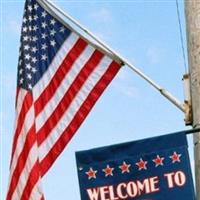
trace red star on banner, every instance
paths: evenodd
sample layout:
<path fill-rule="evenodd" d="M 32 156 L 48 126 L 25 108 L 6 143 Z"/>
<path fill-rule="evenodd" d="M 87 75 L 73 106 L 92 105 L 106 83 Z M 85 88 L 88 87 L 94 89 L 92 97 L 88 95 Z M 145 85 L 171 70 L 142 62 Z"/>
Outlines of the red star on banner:
<path fill-rule="evenodd" d="M 88 175 L 88 179 L 92 179 L 92 178 L 96 179 L 96 175 L 97 171 L 94 171 L 91 167 L 88 172 L 85 173 Z"/>
<path fill-rule="evenodd" d="M 106 178 L 108 176 L 113 176 L 113 172 L 114 168 L 111 168 L 108 164 L 106 168 L 102 170 L 105 174 Z"/>
<path fill-rule="evenodd" d="M 180 158 L 181 156 L 181 154 L 176 154 L 178 153 L 174 152 L 173 155 L 170 156 L 171 160 L 172 158 L 172 163 L 179 162 L 181 162 Z"/>
<path fill-rule="evenodd" d="M 145 170 L 148 168 L 146 166 L 148 162 L 147 161 L 143 161 L 142 157 L 141 159 L 140 157 L 140 161 L 135 164 L 139 167 L 138 170 L 146 169 Z"/>
<path fill-rule="evenodd" d="M 121 171 L 122 175 L 124 173 L 130 173 L 130 170 L 129 169 L 131 165 L 130 164 L 126 164 L 125 160 L 122 165 L 118 167 L 123 171 Z"/>
<path fill-rule="evenodd" d="M 157 167 L 161 165 L 162 166 L 163 166 L 163 162 L 164 158 L 159 156 L 158 154 L 156 158 L 152 160 L 155 164 L 155 167 Z"/>

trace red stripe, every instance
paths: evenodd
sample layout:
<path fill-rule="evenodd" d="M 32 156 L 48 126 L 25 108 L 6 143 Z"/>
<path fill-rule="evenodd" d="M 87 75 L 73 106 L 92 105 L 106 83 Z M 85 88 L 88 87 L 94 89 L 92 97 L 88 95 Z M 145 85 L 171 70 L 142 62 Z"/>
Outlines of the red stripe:
<path fill-rule="evenodd" d="M 41 198 L 41 200 L 45 200 L 43 195 Z"/>
<path fill-rule="evenodd" d="M 40 175 L 39 163 L 38 160 L 37 160 L 31 171 L 29 175 L 28 182 L 27 180 L 26 185 L 23 192 L 20 200 L 28 200 L 30 197 L 32 191 L 37 182 L 38 182 Z M 39 185 L 38 186 L 39 188 Z"/>
<path fill-rule="evenodd" d="M 19 116 L 17 120 L 17 124 L 16 129 L 13 140 L 12 152 L 11 157 L 11 161 L 12 163 L 13 156 L 16 149 L 17 141 L 22 129 L 22 125 L 23 126 L 26 115 L 32 105 L 32 100 L 33 102 L 32 95 L 32 94 L 28 92 L 25 97 L 23 102 L 21 110 Z"/>
<path fill-rule="evenodd" d="M 16 168 L 14 170 L 12 175 L 10 184 L 9 189 L 7 196 L 7 200 L 10 200 L 12 196 L 13 192 L 15 189 L 18 183 L 22 170 L 23 170 L 26 163 L 26 161 L 28 157 L 29 152 L 36 140 L 35 127 L 35 125 L 33 125 L 29 131 L 28 131 L 25 143 L 23 147 L 23 149 L 18 158 Z"/>
<path fill-rule="evenodd" d="M 41 162 L 41 176 L 45 176 L 44 175 L 49 169 L 63 150 L 72 137 L 80 126 L 94 105 L 105 89 L 112 80 L 120 68 L 119 64 L 113 61 L 109 67 L 108 69 L 95 86 L 82 105 L 70 124 L 65 130 L 46 156 Z"/>
<path fill-rule="evenodd" d="M 16 94 L 15 107 L 17 106 L 17 102 L 20 89 L 18 86 L 17 89 Z"/>
<path fill-rule="evenodd" d="M 54 111 L 45 123 L 41 129 L 37 132 L 38 138 L 38 145 L 39 145 L 44 141 L 51 131 L 60 120 L 60 119 L 70 105 L 73 100 L 87 79 L 93 71 L 95 68 L 100 62 L 104 55 L 100 52 L 101 51 L 96 50 L 84 66 L 81 70 L 76 78 L 69 88 L 67 92 L 64 95 L 62 99 Z"/>
<path fill-rule="evenodd" d="M 40 96 L 35 102 L 35 115 L 37 116 L 52 97 L 54 95 L 55 91 L 59 86 L 62 81 L 71 68 L 73 64 L 83 51 L 87 45 L 87 44 L 83 39 L 79 39 L 72 49 L 70 51 L 66 57 L 61 65 L 56 72 L 54 76 L 48 85 L 48 87 L 44 89 L 44 90 Z"/>

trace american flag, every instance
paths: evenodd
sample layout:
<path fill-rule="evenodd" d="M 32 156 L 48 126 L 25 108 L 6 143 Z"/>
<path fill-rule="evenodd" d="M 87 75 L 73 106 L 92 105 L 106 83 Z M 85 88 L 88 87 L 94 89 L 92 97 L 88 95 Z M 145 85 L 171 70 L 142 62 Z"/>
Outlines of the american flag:
<path fill-rule="evenodd" d="M 10 168 L 10 176 L 7 196 L 7 200 L 39 200 L 44 199 L 43 192 L 41 186 L 41 179 L 50 168 L 82 123 L 104 90 L 114 77 L 120 68 L 121 64 L 103 51 L 97 49 L 83 37 L 76 33 L 61 22 L 45 9 L 35 0 L 26 0 L 21 35 L 21 43 L 18 67 L 16 105 L 16 118 L 13 143 Z"/>

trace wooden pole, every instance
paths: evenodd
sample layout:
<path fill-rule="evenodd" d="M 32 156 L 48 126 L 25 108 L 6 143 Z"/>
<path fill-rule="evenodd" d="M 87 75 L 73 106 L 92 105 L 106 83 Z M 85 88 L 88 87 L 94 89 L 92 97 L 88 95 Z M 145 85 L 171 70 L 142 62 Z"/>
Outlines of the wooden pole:
<path fill-rule="evenodd" d="M 200 1 L 198 0 L 185 0 L 185 14 L 186 16 L 187 34 L 188 53 L 189 67 L 190 81 L 190 85 L 192 104 L 192 108 L 193 122 L 192 124 L 194 128 L 199 128 L 200 126 Z M 194 134 L 194 152 L 195 170 L 196 190 L 197 196 L 197 200 L 200 200 L 200 132 Z"/>

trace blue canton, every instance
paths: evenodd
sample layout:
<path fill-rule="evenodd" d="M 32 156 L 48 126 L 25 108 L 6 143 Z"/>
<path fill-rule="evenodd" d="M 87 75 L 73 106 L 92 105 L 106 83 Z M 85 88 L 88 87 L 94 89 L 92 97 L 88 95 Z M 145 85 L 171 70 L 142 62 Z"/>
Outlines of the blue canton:
<path fill-rule="evenodd" d="M 34 86 L 40 79 L 46 71 L 51 63 L 56 54 L 66 39 L 70 35 L 71 31 L 62 24 L 56 19 L 48 13 L 34 0 L 28 0 L 25 5 L 22 28 L 21 32 L 21 40 L 20 53 L 18 67 L 18 80 L 17 82 L 18 86 L 27 90 L 31 90 Z"/>

